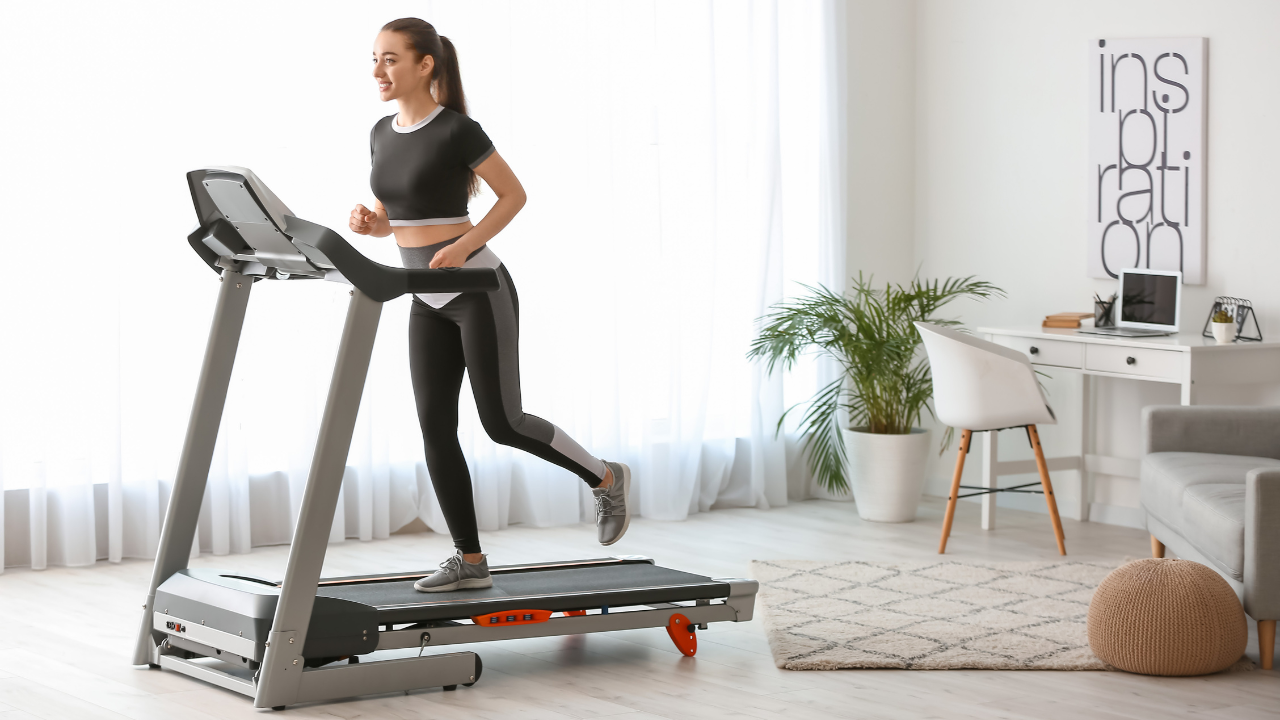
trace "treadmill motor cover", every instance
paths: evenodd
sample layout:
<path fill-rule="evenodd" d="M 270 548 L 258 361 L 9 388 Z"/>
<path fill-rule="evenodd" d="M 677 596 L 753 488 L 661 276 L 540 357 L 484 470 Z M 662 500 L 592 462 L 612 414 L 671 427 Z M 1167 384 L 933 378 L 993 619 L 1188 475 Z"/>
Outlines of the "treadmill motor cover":
<path fill-rule="evenodd" d="M 208 570 L 184 569 L 174 574 L 157 588 L 154 607 L 158 612 L 251 640 L 256 644 L 253 660 L 261 662 L 274 617 L 280 589 L 275 583 L 261 579 Z M 374 652 L 378 643 L 378 622 L 376 609 L 363 604 L 333 597 L 316 596 L 302 656 L 309 659 L 348 656 Z"/>

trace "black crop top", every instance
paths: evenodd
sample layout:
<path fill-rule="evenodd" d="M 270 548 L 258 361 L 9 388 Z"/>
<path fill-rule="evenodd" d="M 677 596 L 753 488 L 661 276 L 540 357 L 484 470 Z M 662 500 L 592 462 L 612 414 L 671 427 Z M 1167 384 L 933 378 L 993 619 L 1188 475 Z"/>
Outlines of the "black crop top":
<path fill-rule="evenodd" d="M 371 132 L 370 141 L 372 160 L 370 183 L 373 194 L 385 206 L 391 226 L 415 226 L 459 223 L 467 220 L 468 187 L 471 171 L 495 152 L 494 146 L 479 124 L 469 117 L 439 105 L 436 111 L 414 126 L 403 128 L 395 125 L 396 115 L 385 117 L 376 123 Z"/>

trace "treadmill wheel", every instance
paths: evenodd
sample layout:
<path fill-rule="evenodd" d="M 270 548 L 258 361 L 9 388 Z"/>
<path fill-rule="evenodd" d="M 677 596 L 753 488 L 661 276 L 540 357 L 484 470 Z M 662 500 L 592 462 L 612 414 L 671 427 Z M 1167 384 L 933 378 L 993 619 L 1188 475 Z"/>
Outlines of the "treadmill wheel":
<path fill-rule="evenodd" d="M 274 711 L 282 711 L 286 709 L 286 705 L 280 705 L 278 706 L 273 706 L 271 709 Z"/>
<path fill-rule="evenodd" d="M 462 684 L 466 687 L 471 687 L 480 679 L 483 669 L 483 664 L 480 655 L 475 655 L 475 671 L 474 680 Z"/>
<path fill-rule="evenodd" d="M 443 690 L 446 691 L 456 691 L 457 687 L 456 683 L 453 685 L 449 685 L 443 686 Z"/>
<path fill-rule="evenodd" d="M 675 613 L 670 618 L 666 629 L 673 642 L 683 655 L 690 657 L 694 656 L 697 650 L 697 639 L 695 631 L 696 626 L 689 621 L 687 617 L 679 613 Z"/>
<path fill-rule="evenodd" d="M 157 664 L 152 663 L 148 663 L 148 667 L 151 669 L 159 669 L 161 666 Z"/>

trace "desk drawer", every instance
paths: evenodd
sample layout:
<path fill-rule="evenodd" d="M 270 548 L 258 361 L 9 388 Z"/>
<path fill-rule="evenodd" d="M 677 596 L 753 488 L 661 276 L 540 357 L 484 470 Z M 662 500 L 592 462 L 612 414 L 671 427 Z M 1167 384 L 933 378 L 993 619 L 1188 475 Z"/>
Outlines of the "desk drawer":
<path fill-rule="evenodd" d="M 1026 354 L 1033 364 L 1075 368 L 1081 368 L 1083 364 L 1083 344 L 1064 341 L 1001 335 L 993 335 L 991 339 L 998 344 Z"/>
<path fill-rule="evenodd" d="M 1176 382 L 1181 380 L 1181 371 L 1184 361 L 1183 352 L 1106 345 L 1097 345 L 1089 344 L 1085 352 L 1085 366 L 1086 370 L 1135 375 L 1165 379 Z"/>

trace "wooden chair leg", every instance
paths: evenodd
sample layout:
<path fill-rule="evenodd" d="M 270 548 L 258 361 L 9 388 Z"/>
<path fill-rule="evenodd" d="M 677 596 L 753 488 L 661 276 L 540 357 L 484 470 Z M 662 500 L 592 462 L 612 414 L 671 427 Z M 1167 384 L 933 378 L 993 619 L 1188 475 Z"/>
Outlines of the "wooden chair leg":
<path fill-rule="evenodd" d="M 1257 626 L 1259 641 L 1259 646 L 1261 665 L 1263 669 L 1268 670 L 1272 669 L 1275 644 L 1276 629 L 1277 621 L 1273 620 L 1257 620 Z"/>
<path fill-rule="evenodd" d="M 1165 554 L 1165 546 L 1152 534 L 1150 538 L 1152 558 L 1158 558 L 1156 559 L 1164 558 Z"/>
<path fill-rule="evenodd" d="M 962 433 L 955 469 L 951 486 L 938 553 L 944 555 L 952 524 L 960 487 L 961 479 L 966 457 L 969 450 L 972 434 L 971 430 L 965 429 Z"/>
<path fill-rule="evenodd" d="M 1060 554 L 1066 555 L 1063 530 L 1046 463 L 1037 430 L 1035 425 L 1027 426 L 1028 434 L 1031 439 L 1043 490 Z"/>

